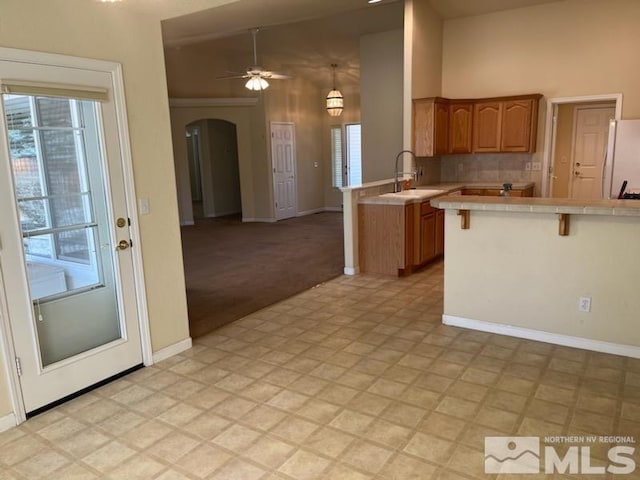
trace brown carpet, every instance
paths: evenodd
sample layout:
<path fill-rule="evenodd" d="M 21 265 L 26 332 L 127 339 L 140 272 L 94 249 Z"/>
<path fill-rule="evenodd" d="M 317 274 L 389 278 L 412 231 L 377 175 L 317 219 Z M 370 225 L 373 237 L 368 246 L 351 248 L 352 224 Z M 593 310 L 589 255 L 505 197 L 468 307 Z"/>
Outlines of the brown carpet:
<path fill-rule="evenodd" d="M 242 223 L 239 216 L 200 220 L 195 225 L 181 228 L 191 337 L 198 337 L 232 321 L 342 274 L 344 265 L 343 232 L 342 213 L 326 212 L 282 221 L 275 223 Z"/>

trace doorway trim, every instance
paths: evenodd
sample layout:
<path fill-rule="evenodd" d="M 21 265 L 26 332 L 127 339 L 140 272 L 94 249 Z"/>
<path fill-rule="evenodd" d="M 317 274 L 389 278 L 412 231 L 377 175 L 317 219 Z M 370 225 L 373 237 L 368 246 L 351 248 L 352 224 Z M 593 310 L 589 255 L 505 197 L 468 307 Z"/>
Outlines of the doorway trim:
<path fill-rule="evenodd" d="M 133 242 L 130 248 L 133 252 L 132 259 L 134 277 L 137 317 L 140 334 L 142 357 L 145 366 L 153 365 L 153 358 L 142 257 L 141 238 L 138 222 L 139 217 L 136 197 L 127 113 L 122 65 L 118 63 L 72 56 L 0 47 L 0 61 L 7 61 L 68 68 L 100 71 L 109 74 L 112 80 L 112 90 L 116 116 L 127 208 L 127 212 L 132 220 L 130 227 Z M 4 279 L 0 268 L 0 353 L 5 364 L 8 392 L 12 407 L 15 426 L 27 420 L 20 382 L 16 369 L 15 352 L 7 305 Z M 0 419 L 0 430 L 10 422 L 5 417 Z M 9 152 L 3 152 L 6 156 Z"/>
<path fill-rule="evenodd" d="M 549 180 L 551 161 L 555 147 L 555 126 L 556 124 L 554 115 L 555 107 L 561 104 L 582 103 L 594 103 L 608 101 L 615 101 L 615 120 L 621 120 L 622 106 L 622 101 L 623 95 L 620 93 L 612 94 L 590 95 L 583 96 L 551 98 L 547 99 L 546 117 L 545 126 L 544 146 L 542 172 L 543 172 L 541 193 L 543 197 L 548 197 L 549 193 Z"/>

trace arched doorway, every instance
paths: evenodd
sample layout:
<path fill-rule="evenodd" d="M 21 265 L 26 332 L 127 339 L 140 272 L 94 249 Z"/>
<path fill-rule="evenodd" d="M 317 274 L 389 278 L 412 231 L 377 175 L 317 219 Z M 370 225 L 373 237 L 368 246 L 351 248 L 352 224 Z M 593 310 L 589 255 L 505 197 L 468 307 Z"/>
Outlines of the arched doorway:
<path fill-rule="evenodd" d="M 191 194 L 194 222 L 204 219 L 225 216 L 242 213 L 239 166 L 238 159 L 237 133 L 235 124 L 225 120 L 215 119 L 203 119 L 188 124 L 185 129 L 187 148 Z"/>

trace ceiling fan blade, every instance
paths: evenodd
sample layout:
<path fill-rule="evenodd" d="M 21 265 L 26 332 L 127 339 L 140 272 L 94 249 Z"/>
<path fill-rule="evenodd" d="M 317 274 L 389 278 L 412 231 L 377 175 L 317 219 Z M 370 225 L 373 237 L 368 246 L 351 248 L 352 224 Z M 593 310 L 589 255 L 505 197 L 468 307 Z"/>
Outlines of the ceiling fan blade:
<path fill-rule="evenodd" d="M 227 72 L 234 74 L 231 75 L 216 77 L 216 79 L 245 79 L 257 77 L 257 78 L 279 80 L 285 80 L 293 78 L 293 77 L 287 74 L 279 72 L 265 71 L 262 67 L 258 65 L 257 58 L 257 42 L 256 37 L 259 30 L 257 27 L 250 30 L 252 35 L 253 45 L 253 55 L 254 65 L 247 68 L 246 74 L 235 73 L 233 72 Z"/>
<path fill-rule="evenodd" d="M 264 78 L 270 79 L 274 79 L 283 80 L 292 79 L 293 77 L 287 74 L 282 73 L 278 72 L 262 72 L 261 76 Z"/>
<path fill-rule="evenodd" d="M 237 75 L 219 76 L 215 78 L 216 80 L 229 79 L 241 79 L 248 78 L 252 75 L 243 74 L 245 75 L 239 74 L 235 74 Z"/>

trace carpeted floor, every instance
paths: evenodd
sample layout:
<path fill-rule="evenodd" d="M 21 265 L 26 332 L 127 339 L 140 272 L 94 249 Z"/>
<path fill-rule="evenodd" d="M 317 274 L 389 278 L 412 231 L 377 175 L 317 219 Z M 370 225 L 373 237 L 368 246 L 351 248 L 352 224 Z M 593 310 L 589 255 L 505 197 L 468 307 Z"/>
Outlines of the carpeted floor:
<path fill-rule="evenodd" d="M 182 227 L 182 237 L 191 337 L 198 337 L 232 321 L 342 274 L 344 265 L 342 213 L 326 212 L 282 221 L 275 223 L 242 223 L 239 216 L 200 220 L 195 226 Z"/>

